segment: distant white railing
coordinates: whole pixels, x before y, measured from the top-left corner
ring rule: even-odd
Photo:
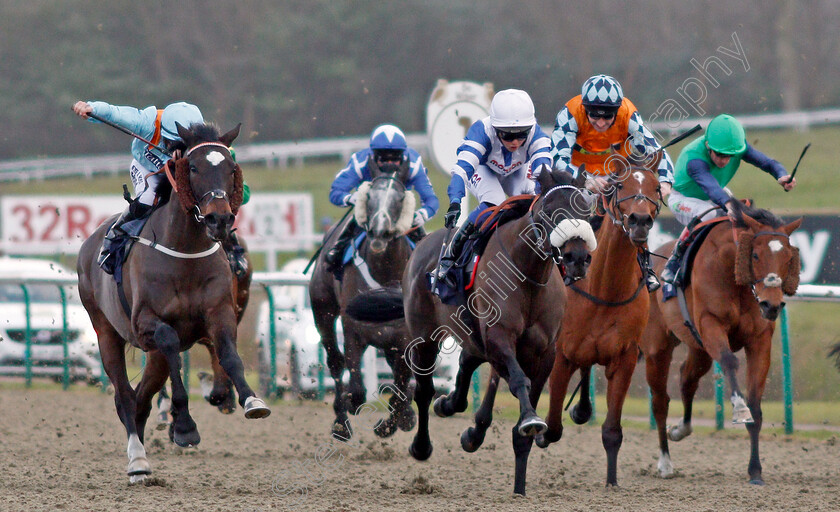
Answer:
[[[352,153],[366,147],[369,141],[367,136],[244,145],[236,145],[238,163],[262,163],[269,167],[285,168],[291,164],[301,166],[306,158],[335,157],[346,163]],[[98,174],[116,174],[128,171],[130,156],[127,152],[119,154],[5,161],[0,163],[0,182],[27,181],[74,176],[91,177]],[[819,125],[840,123],[840,108],[827,110],[748,115],[737,116],[746,128],[777,128],[790,127],[800,129]],[[689,118],[674,122],[650,122],[650,128],[659,133],[675,134],[698,124],[707,125],[711,118]],[[407,144],[424,155],[428,155],[428,139],[425,133],[407,134]],[[554,128],[548,125],[542,128],[550,132]]]

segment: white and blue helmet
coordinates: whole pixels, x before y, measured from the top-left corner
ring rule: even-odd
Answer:
[[[198,107],[192,104],[184,102],[177,102],[169,105],[165,108],[161,116],[161,136],[167,139],[181,142],[181,138],[178,134],[176,123],[186,128],[193,124],[204,123],[204,119]]]
[[[370,139],[370,149],[374,151],[383,150],[404,151],[408,148],[404,133],[396,126],[389,124],[384,124],[375,128],[372,133]]]
[[[621,86],[617,80],[610,76],[601,74],[590,77],[584,82],[581,93],[582,97],[582,104],[586,107],[594,107],[596,110],[615,111],[621,106],[623,98],[623,92]]]

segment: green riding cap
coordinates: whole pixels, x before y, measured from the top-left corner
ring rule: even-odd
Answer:
[[[706,130],[706,140],[710,149],[720,154],[727,155],[736,155],[744,152],[746,148],[745,132],[743,127],[740,122],[730,115],[726,114],[721,114],[714,118],[709,124]]]

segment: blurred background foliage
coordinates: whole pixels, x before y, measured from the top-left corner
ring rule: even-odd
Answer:
[[[593,73],[613,74],[645,116],[670,98],[680,103],[692,115],[698,115],[677,92],[687,78],[704,79],[691,63],[717,56],[728,66],[729,74],[714,65],[710,69],[720,86],[707,86],[708,96],[699,108],[713,114],[722,110],[736,114],[826,107],[840,105],[840,43],[831,33],[840,14],[840,2],[825,0],[802,2],[787,0],[683,3],[653,0],[628,3],[611,0],[594,0],[582,5],[572,1],[540,0],[521,2],[446,0],[410,0],[402,2],[295,0],[240,0],[236,2],[185,0],[140,4],[123,0],[5,0],[0,6],[0,105],[5,125],[0,138],[0,159],[109,152],[124,148],[125,140],[113,130],[89,130],[70,113],[70,105],[80,98],[141,107],[185,100],[198,104],[209,119],[225,127],[244,122],[240,144],[364,134],[381,122],[394,122],[408,132],[425,130],[425,105],[438,78],[494,83],[496,90],[513,87],[527,90],[533,96],[540,124],[550,124],[563,103],[579,92],[580,84]],[[720,49],[735,51],[734,34],[741,43],[749,69]]]

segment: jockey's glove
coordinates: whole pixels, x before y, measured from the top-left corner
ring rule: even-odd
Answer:
[[[445,227],[450,229],[454,227],[460,215],[461,209],[460,202],[452,202],[449,207],[444,217],[444,221]]]
[[[423,226],[428,219],[428,212],[424,209],[420,209],[416,211],[415,210],[412,226],[415,227]]]

